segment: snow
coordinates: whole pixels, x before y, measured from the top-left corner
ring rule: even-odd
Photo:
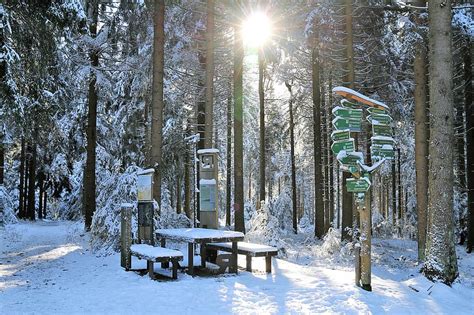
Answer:
[[[334,87],[333,90],[334,93],[341,92],[349,93],[367,101],[373,103],[386,109],[389,109],[389,107],[383,103],[372,99],[351,89],[344,87],[338,86],[340,87]]]
[[[200,185],[216,185],[216,180],[214,179],[200,179],[200,182],[199,180]]]
[[[193,240],[214,238],[237,237],[244,237],[244,234],[240,232],[219,230],[212,229],[196,228],[179,228],[177,229],[157,229],[155,232],[168,237],[173,237],[182,239],[186,239],[191,241]]]
[[[145,244],[133,244],[130,248],[132,252],[136,253],[145,257],[153,258],[160,257],[179,257],[184,255],[179,251],[170,249],[169,248],[157,247]]]
[[[155,170],[151,168],[149,169],[142,170],[137,172],[137,175],[143,175],[152,174],[156,171]]]
[[[383,136],[380,135],[376,136],[372,136],[371,139],[374,140],[392,141],[394,141],[394,139],[393,138],[388,136]]]
[[[387,240],[373,239],[372,293],[364,291],[354,285],[354,275],[351,257],[341,258],[338,253],[340,245],[333,244],[332,249],[336,251],[330,254],[324,242],[301,244],[311,235],[302,233],[285,240],[288,245],[286,259],[273,259],[272,274],[263,273],[265,262],[263,258],[253,258],[254,272],[239,271],[238,275],[227,275],[212,277],[192,277],[179,271],[177,281],[153,281],[146,275],[131,271],[127,272],[120,266],[120,254],[96,257],[89,249],[88,235],[83,232],[82,223],[39,221],[35,223],[24,223],[9,225],[0,234],[0,313],[5,314],[124,314],[128,313],[191,314],[311,314],[319,313],[358,314],[472,314],[472,300],[474,292],[474,255],[467,255],[462,248],[458,247],[460,278],[451,288],[441,283],[432,283],[418,273],[416,242],[405,240]],[[133,258],[132,267],[146,269],[146,261]],[[239,266],[245,268],[245,256],[239,255]],[[155,264],[155,270],[160,270],[160,264]]]
[[[359,160],[363,160],[363,153],[361,152],[355,151],[349,152],[345,150],[341,150],[337,155],[336,158],[337,160],[341,160],[346,157],[349,156],[356,156]]]
[[[209,148],[211,149],[201,149],[197,150],[197,154],[204,154],[219,153],[219,150],[214,148]]]
[[[246,242],[238,242],[238,249],[241,250],[257,253],[264,252],[277,252],[278,250],[277,248],[265,245],[258,244]],[[232,244],[231,242],[228,242],[224,243],[213,243],[213,245],[219,246],[224,248],[228,248],[230,249],[232,248]]]

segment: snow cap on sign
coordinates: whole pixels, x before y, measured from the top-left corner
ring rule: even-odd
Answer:
[[[219,153],[219,150],[214,148],[210,148],[208,149],[199,149],[197,152],[197,154],[206,154],[215,153]]]
[[[154,169],[150,169],[152,168],[148,169],[147,169],[137,172],[137,175],[145,175],[149,174],[154,173]]]

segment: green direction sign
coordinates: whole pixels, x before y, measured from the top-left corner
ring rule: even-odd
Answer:
[[[356,165],[344,165],[343,163],[340,169],[340,170],[344,172],[348,172],[355,176],[354,174],[359,174],[359,167]]]
[[[363,193],[368,191],[371,185],[371,184],[368,178],[362,177],[360,179],[350,178],[346,180],[346,187],[348,192],[359,193]]]
[[[344,150],[347,152],[353,152],[355,148],[355,143],[353,138],[350,138],[350,139],[338,141],[335,141],[331,146],[333,153],[337,155],[340,152]]]
[[[391,136],[392,134],[392,127],[388,125],[377,124],[373,124],[372,127],[372,131],[374,135],[379,136]]]
[[[337,155],[337,158],[340,163],[344,165],[357,165],[357,162],[360,161],[362,162],[363,161],[363,157],[362,152],[348,152],[346,151],[344,155],[341,151],[341,153]]]
[[[348,119],[356,120],[356,119],[360,120],[362,117],[362,109],[357,109],[345,108],[338,106],[332,110],[332,114],[336,116]]]
[[[390,160],[394,159],[395,154],[392,145],[372,145],[370,149],[371,149],[371,159],[374,161],[380,160],[384,158],[388,160]]]
[[[337,116],[332,121],[332,122],[334,129],[340,130],[344,130],[348,129],[352,132],[360,132],[361,130],[361,119],[348,119]]]
[[[334,141],[346,140],[350,138],[350,130],[348,129],[344,130],[337,130],[332,132],[331,135],[331,139]]]
[[[392,121],[393,120],[391,116],[386,114],[383,114],[373,113],[368,116],[367,115],[367,120],[372,124],[378,124],[389,125]]]
[[[340,102],[343,107],[346,107],[356,109],[361,108],[361,105],[356,103],[353,103],[345,99],[342,99]]]
[[[376,145],[380,146],[387,145],[393,146],[394,144],[394,140],[392,137],[384,136],[377,136],[379,135],[371,137],[371,141],[372,145]]]
[[[371,114],[389,114],[386,111],[386,110],[378,108],[370,107],[366,109],[368,110],[367,111]]]

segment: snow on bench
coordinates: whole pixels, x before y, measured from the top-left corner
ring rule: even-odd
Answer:
[[[166,248],[162,247],[156,247],[146,244],[134,244],[130,246],[131,254],[141,259],[147,259],[147,267],[150,277],[150,278],[154,279],[154,270],[153,266],[154,262],[161,262],[163,267],[167,266],[166,264],[170,262],[172,263],[172,278],[177,280],[177,273],[178,261],[183,260],[183,255],[180,251]]]
[[[251,272],[251,261],[252,257],[265,257],[266,261],[266,272],[271,274],[271,257],[278,255],[278,249],[270,246],[252,243],[244,242],[237,242],[237,248],[238,254],[245,255],[246,257],[246,270]],[[232,252],[232,242],[227,242],[225,243],[210,243],[206,244],[207,248],[221,251]]]

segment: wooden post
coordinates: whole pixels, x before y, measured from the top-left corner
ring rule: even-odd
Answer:
[[[365,290],[370,291],[372,290],[371,285],[371,230],[370,219],[371,213],[370,190],[364,194],[364,200],[359,204],[360,222],[360,267],[361,287]]]
[[[131,269],[131,253],[130,249],[131,243],[131,216],[133,205],[129,204],[122,204],[121,207],[121,266],[127,271]]]
[[[356,244],[354,256],[355,262],[354,267],[355,265],[355,282],[356,286],[360,286],[361,274],[361,265],[360,254],[361,252],[360,245],[356,238],[354,238]],[[356,214],[360,210],[361,206],[360,205],[360,201],[356,200],[355,205],[356,209],[355,210]],[[355,233],[355,231],[352,232]]]
[[[192,276],[194,276],[194,244],[192,243],[188,243],[188,273]]]
[[[229,272],[237,274],[238,272],[238,265],[237,267],[238,261],[237,263],[238,255],[238,248],[237,243],[235,240],[233,243],[232,241],[232,246],[231,263],[229,268]]]

